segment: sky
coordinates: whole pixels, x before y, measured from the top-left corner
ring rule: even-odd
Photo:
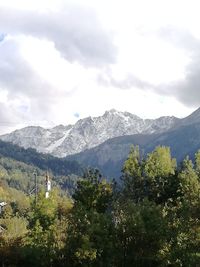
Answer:
[[[199,12],[200,4],[198,0],[100,0],[4,0],[0,0],[0,134],[30,125],[39,125],[45,127],[52,127],[59,124],[73,124],[79,119],[89,116],[100,116],[107,110],[113,109],[130,112],[144,118],[157,118],[161,116],[173,115],[181,118],[188,115],[200,106],[200,19]]]

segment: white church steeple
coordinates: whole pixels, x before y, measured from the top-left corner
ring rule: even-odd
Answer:
[[[46,176],[45,186],[46,188],[45,197],[48,198],[49,197],[49,193],[51,190],[51,182],[47,171]]]

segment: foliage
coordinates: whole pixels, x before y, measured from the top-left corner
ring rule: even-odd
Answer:
[[[74,206],[70,215],[69,226],[67,231],[68,235],[67,249],[68,253],[67,261],[70,266],[110,266],[110,260],[112,256],[112,220],[111,215],[108,211],[112,198],[112,186],[102,178],[97,170],[90,170],[84,175],[83,180],[78,182],[77,190],[74,195]]]
[[[0,216],[0,225],[4,230],[0,230],[0,264],[7,267],[30,266],[46,267],[63,266],[77,267],[81,266],[98,267],[130,267],[134,266],[143,267],[165,267],[191,267],[200,266],[200,151],[196,152],[194,164],[187,156],[179,166],[176,165],[176,160],[172,158],[169,147],[157,147],[145,157],[141,155],[139,148],[133,146],[124,164],[121,183],[117,184],[106,181],[97,170],[90,169],[76,182],[63,176],[58,177],[61,187],[67,185],[73,193],[72,199],[54,183],[53,189],[50,193],[49,198],[45,198],[44,185],[44,171],[36,169],[38,175],[39,191],[36,202],[31,196],[27,196],[26,191],[34,185],[33,171],[36,167],[11,159],[0,157],[0,201],[6,201],[7,204]]]
[[[167,223],[166,219],[163,215],[162,208],[161,206],[157,206],[154,202],[145,199],[137,205],[133,200],[128,200],[124,203],[119,203],[116,207],[114,215],[115,220],[116,236],[115,236],[118,254],[116,256],[116,266],[161,266],[163,262],[162,263],[162,258],[161,251],[165,246],[167,242],[167,232],[166,234]]]

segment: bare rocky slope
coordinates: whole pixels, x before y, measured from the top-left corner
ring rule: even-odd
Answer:
[[[89,117],[78,121],[73,125],[68,125],[66,126],[60,125],[50,129],[45,129],[41,127],[33,126],[26,127],[0,137],[1,140],[13,143],[26,148],[34,148],[39,152],[51,154],[58,157],[63,157],[84,151],[97,146],[101,144],[107,140],[115,137],[138,134],[156,134],[165,132],[173,128],[180,123],[180,119],[173,117],[161,117],[157,119],[142,119],[137,116],[127,112],[120,112],[113,109],[105,112],[102,116],[96,117]]]

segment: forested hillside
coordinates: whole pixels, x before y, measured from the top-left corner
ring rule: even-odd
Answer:
[[[178,167],[176,159],[171,157],[170,149],[160,145],[144,157],[137,146],[132,148],[124,163],[120,184],[109,182],[96,170],[89,169],[77,183],[77,187],[72,198],[68,198],[58,189],[54,188],[50,193],[50,197],[46,199],[42,187],[38,195],[37,202],[20,191],[9,187],[8,183],[0,182],[0,200],[8,202],[0,216],[1,231],[0,236],[0,261],[3,266],[32,266],[46,267],[53,266],[66,266],[75,267],[84,266],[99,267],[103,266],[118,267],[175,266],[195,267],[200,265],[200,151],[194,155],[194,163],[187,156]]]
[[[83,168],[75,161],[71,161],[64,159],[57,158],[47,154],[43,154],[39,153],[34,149],[28,148],[30,149],[25,149],[16,145],[6,142],[4,142],[0,140],[0,155],[6,157],[11,158],[15,160],[23,162],[30,165],[34,165],[36,167],[46,171],[47,170],[51,171],[54,175],[64,175],[75,174],[79,175],[83,172]]]

